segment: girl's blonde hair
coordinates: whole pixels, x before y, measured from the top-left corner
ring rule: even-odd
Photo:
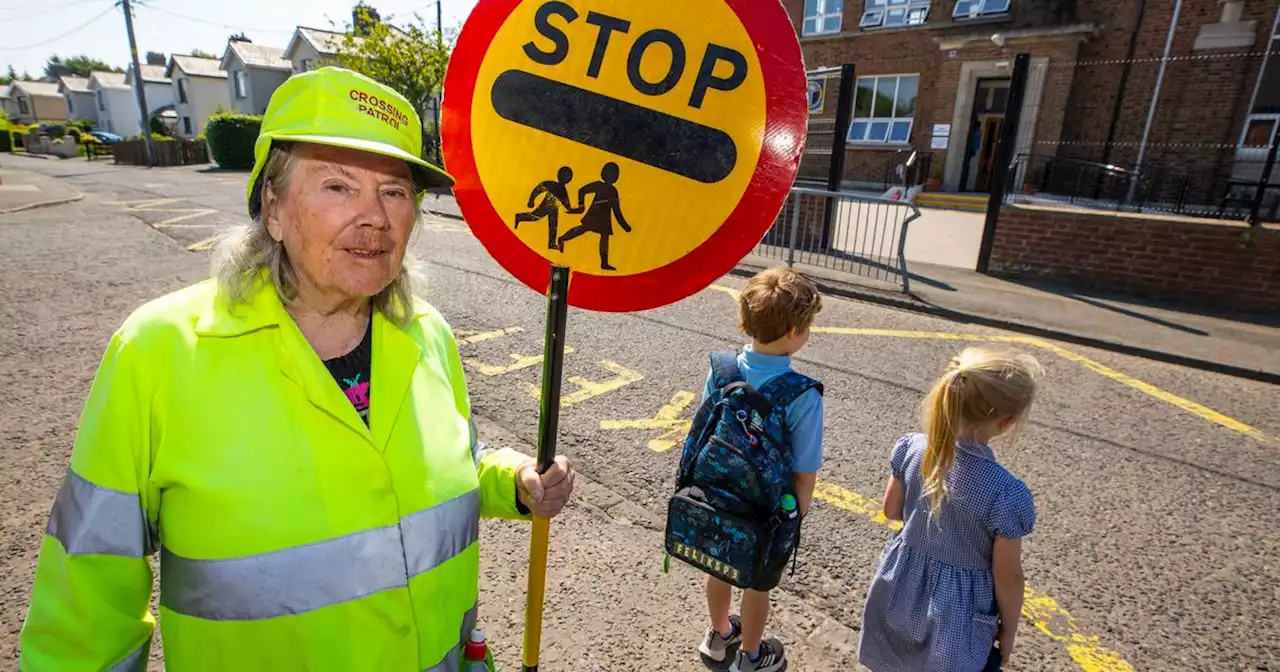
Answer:
[[[951,361],[946,373],[938,380],[922,405],[922,420],[928,434],[927,446],[922,466],[926,494],[930,501],[930,516],[936,519],[948,493],[946,480],[954,462],[958,434],[962,431],[988,421],[1010,417],[1020,422],[1027,416],[1036,393],[1038,380],[1043,374],[1043,368],[1033,356],[1012,351],[977,348],[968,348]]]

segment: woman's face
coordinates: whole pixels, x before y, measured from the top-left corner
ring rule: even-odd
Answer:
[[[284,195],[278,201],[269,192],[264,203],[269,234],[283,245],[297,275],[300,301],[330,304],[370,298],[388,286],[399,274],[417,212],[409,167],[403,160],[351,149],[312,144],[298,144]]]

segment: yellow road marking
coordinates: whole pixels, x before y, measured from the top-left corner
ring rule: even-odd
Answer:
[[[213,236],[211,237],[191,244],[185,247],[189,251],[203,251],[208,250],[215,246],[219,238],[218,236]]]
[[[845,335],[921,339],[1013,343],[1039,348],[1081,365],[1092,371],[1201,418],[1245,435],[1266,444],[1280,445],[1280,438],[1271,436],[1258,429],[1191,400],[1181,397],[1099,363],[1072,351],[1039,338],[1019,336],[998,336],[974,334],[832,327],[814,327],[812,332]]]
[[[721,292],[727,294],[736,302],[740,296],[740,291],[734,288],[721,285],[714,284],[707,287],[709,289]]]
[[[514,352],[508,355],[515,362],[508,365],[496,365],[488,364],[472,358],[463,360],[465,364],[475,369],[483,375],[491,377],[504,375],[542,364],[543,355],[522,355]],[[573,347],[565,346],[564,351],[565,355],[574,353]]]
[[[1116,652],[1101,646],[1098,636],[1084,634],[1079,631],[1071,615],[1053,599],[1026,585],[1022,615],[1040,631],[1054,640],[1066,645],[1068,653],[1083,672],[1133,672],[1133,668]],[[882,505],[875,500],[829,483],[821,482],[815,487],[814,498],[877,524],[899,531],[903,527],[901,522],[888,520],[883,514]]]
[[[1137,379],[1054,344],[1034,339],[1036,346],[1050,351],[1108,378],[1124,384],[1185,411],[1265,443],[1280,445],[1280,438],[1272,437],[1253,427],[1198,403],[1163,390],[1141,380]]]
[[[466,345],[488,341],[514,334],[523,332],[523,327],[509,327],[509,328],[493,330],[484,332],[475,332],[463,330],[455,330],[455,336],[464,336],[464,338],[458,339],[457,343],[459,347]]]
[[[637,429],[657,429],[666,430],[663,434],[649,441],[648,449],[658,452],[664,452],[679,445],[691,429],[691,420],[679,417],[695,398],[695,394],[678,390],[667,405],[663,406],[653,418],[629,420],[605,420],[600,422],[600,428],[606,430]]]
[[[118,201],[104,202],[103,205],[109,205],[126,206],[125,210],[144,210],[154,208],[156,206],[179,202],[183,199],[177,198],[160,198],[158,199],[149,199],[125,201]]]
[[[565,381],[580,388],[571,393],[561,397],[561,409],[567,408],[584,402],[590,399],[621,388],[644,379],[643,375],[611,361],[604,360],[597,363],[616,375],[612,378],[601,382],[591,381],[579,376],[570,376]],[[531,384],[527,384],[527,392],[534,398],[540,400],[541,396],[540,388]]]
[[[217,212],[215,209],[199,209],[191,211],[187,214],[182,215],[168,219],[152,224],[153,227],[157,228],[169,226],[179,222]],[[171,210],[176,213],[179,210]]]

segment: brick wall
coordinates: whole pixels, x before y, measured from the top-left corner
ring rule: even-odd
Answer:
[[[926,26],[883,30],[862,30],[857,27],[866,0],[845,0],[842,34],[801,39],[807,68],[854,63],[858,75],[920,73],[921,81],[911,145],[918,150],[934,152],[935,163],[945,164],[945,151],[928,150],[931,125],[953,121],[962,64],[967,61],[1009,60],[1023,50],[1049,62],[1033,137],[1035,152],[1042,156],[1063,156],[1128,165],[1136,158],[1172,14],[1172,0],[1149,0],[1135,38],[1139,0],[1014,0],[1011,16],[980,22],[950,20],[955,0],[934,0]],[[1171,174],[1168,184],[1153,184],[1153,189],[1171,192],[1186,190],[1185,199],[1215,203],[1229,175],[1250,99],[1280,0],[1246,0],[1242,21],[1256,21],[1256,42],[1251,48],[1196,52],[1193,47],[1201,26],[1218,22],[1222,9],[1219,0],[1184,0],[1172,53],[1178,60],[1170,61],[1147,152],[1148,162]],[[1099,32],[1091,38],[1067,37],[1012,41],[1002,49],[982,39],[954,52],[940,50],[939,41],[957,37],[1074,24],[1091,23]],[[864,147],[850,148],[846,158],[846,180],[882,183],[895,149]],[[1131,41],[1135,43],[1134,59],[1118,116],[1112,152],[1105,149]],[[825,178],[826,155],[807,156],[802,166],[803,176]],[[804,0],[783,0],[798,31],[802,18]],[[824,117],[834,117],[836,96],[834,81],[829,89]]]
[[[1280,312],[1280,228],[1252,229],[1238,224],[1081,213],[1006,206],[1001,214],[991,258],[991,273],[1005,277],[1042,279],[1078,286],[1156,298],[1187,301],[1215,307],[1254,312]]]

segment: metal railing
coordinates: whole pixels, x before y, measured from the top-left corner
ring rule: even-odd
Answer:
[[[898,284],[905,292],[910,290],[910,280],[905,253],[908,225],[920,216],[919,207],[908,201],[794,186],[773,226],[757,246],[756,255],[783,260],[790,266],[800,263]]]

